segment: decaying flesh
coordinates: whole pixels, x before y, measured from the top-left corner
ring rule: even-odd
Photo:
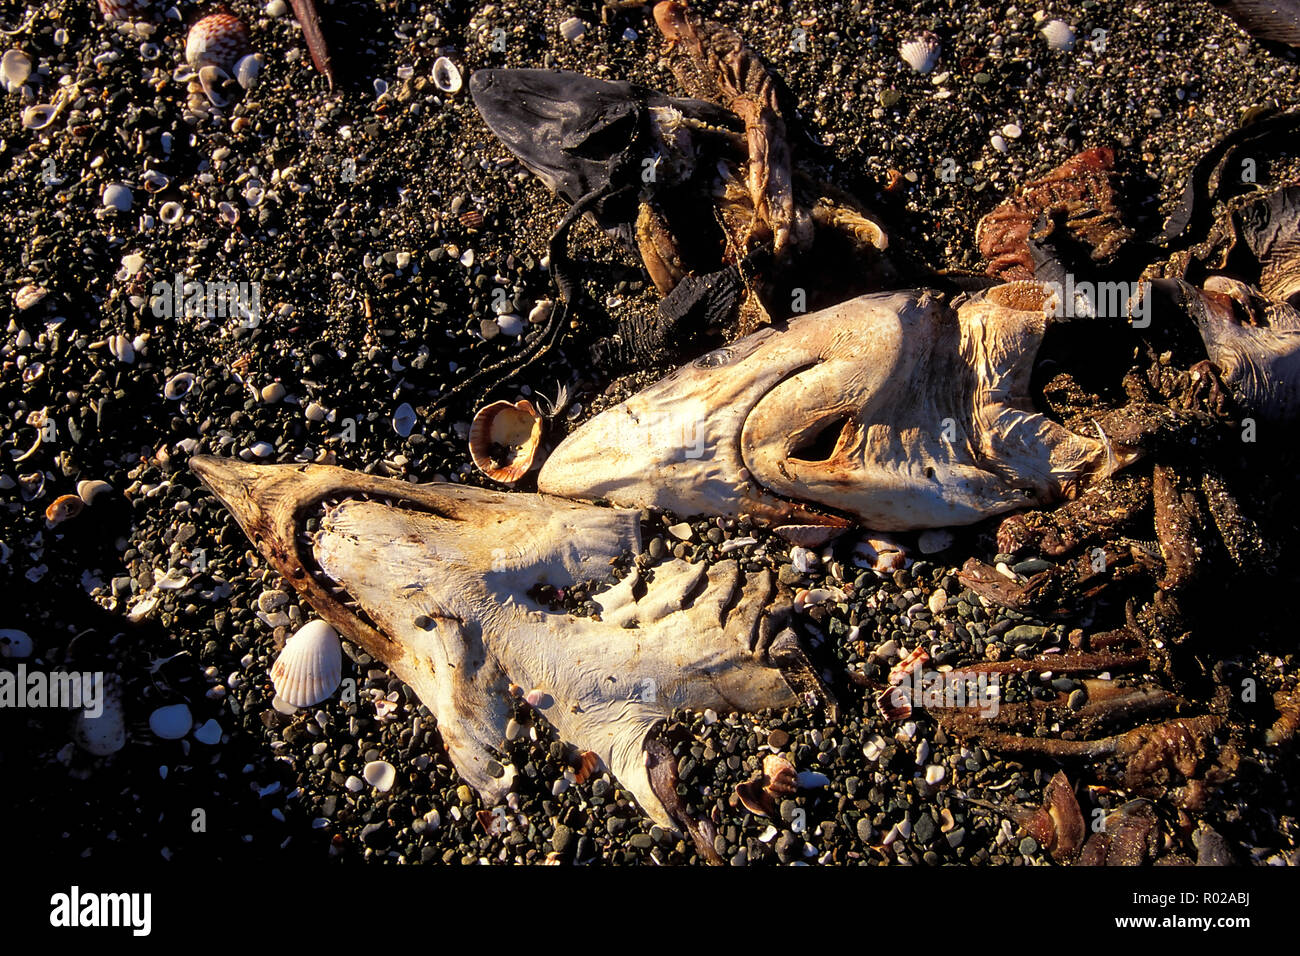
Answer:
[[[1034,410],[1027,393],[1034,357],[1051,318],[1052,298],[1039,284],[1025,283],[999,286],[952,309],[925,292],[866,296],[758,332],[704,357],[581,426],[557,447],[540,472],[538,488],[550,494],[640,508],[652,506],[683,514],[752,515],[801,540],[825,540],[851,521],[882,532],[970,524],[989,516],[1068,497],[1082,484],[1122,468],[1133,456],[1107,440],[1071,433]]]
[[[615,558],[641,550],[638,514],[531,494],[506,494],[460,485],[414,485],[325,466],[259,466],[199,456],[190,465],[274,566],[325,621],[359,644],[413,688],[438,721],[438,729],[457,772],[490,803],[503,798],[514,772],[497,761],[512,713],[511,685],[534,689],[537,708],[563,740],[596,755],[658,825],[689,830],[705,857],[713,853],[708,825],[689,820],[676,793],[675,763],[653,732],[674,708],[750,711],[789,706],[819,687],[792,633],[781,624],[789,608],[773,607],[775,588],[771,574],[742,576],[735,561],[705,567],[674,559],[656,567],[651,582],[627,579],[594,598],[603,612],[598,620],[552,611],[529,595],[542,583],[560,587],[602,578]],[[318,517],[318,533],[305,535],[305,521]]]
[[[755,214],[747,247],[771,238],[778,256],[789,246],[800,248],[810,241],[812,230],[807,211],[797,207],[793,198],[792,162],[785,122],[778,102],[774,78],[735,31],[716,23],[695,18],[684,3],[668,0],[654,6],[654,21],[667,42],[669,61],[679,81],[692,97],[719,102],[743,120],[748,144],[747,184]]]

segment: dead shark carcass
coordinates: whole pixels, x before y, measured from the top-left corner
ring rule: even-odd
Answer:
[[[998,286],[951,308],[925,291],[862,296],[828,309],[767,328],[701,358],[580,427],[559,445],[540,471],[539,490],[569,498],[605,501],[624,507],[657,507],[681,514],[752,515],[802,543],[820,543],[852,524],[885,531],[972,524],[982,518],[1068,497],[1080,484],[1106,476],[1134,460],[1137,454],[1105,439],[1071,432],[1034,409],[1028,389],[1035,355],[1060,300],[1048,287],[1030,281]]]
[[[734,560],[707,567],[674,559],[658,565],[647,582],[638,571],[595,597],[601,618],[583,618],[556,611],[530,596],[540,584],[564,587],[605,577],[613,560],[641,551],[637,512],[597,507],[534,494],[509,494],[450,484],[414,485],[326,466],[257,466],[202,456],[190,464],[272,564],[323,619],[381,661],[412,687],[434,716],[455,769],[491,803],[501,799],[513,784],[513,769],[497,761],[513,711],[512,686],[534,689],[531,700],[563,740],[596,755],[658,825],[689,830],[702,856],[713,858],[711,825],[689,819],[676,792],[676,761],[653,734],[674,708],[751,711],[792,705],[822,690],[792,631],[783,626],[790,609],[776,601],[771,573],[743,577]],[[319,531],[307,535],[306,521],[318,518]]]

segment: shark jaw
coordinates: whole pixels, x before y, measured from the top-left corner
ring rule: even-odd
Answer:
[[[512,686],[537,689],[538,709],[563,740],[596,755],[658,825],[691,833],[702,856],[713,858],[711,826],[690,819],[676,792],[675,760],[654,733],[674,708],[746,711],[785,707],[824,692],[785,623],[788,613],[769,573],[743,577],[734,561],[706,567],[674,559],[655,567],[648,583],[637,573],[595,597],[601,618],[579,618],[541,606],[529,593],[540,583],[561,587],[605,577],[613,559],[641,550],[638,514],[538,495],[508,494],[459,485],[416,485],[323,466],[258,466],[200,456],[190,464],[268,559],[322,618],[388,666],[433,711],[449,756],[461,776],[489,802],[500,800],[513,784],[513,770],[502,761],[506,725],[514,713]],[[307,535],[306,521],[317,517],[320,531]]]

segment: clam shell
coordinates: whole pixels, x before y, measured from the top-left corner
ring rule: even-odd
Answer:
[[[396,781],[396,772],[394,767],[386,761],[378,760],[367,763],[363,770],[363,779],[380,792],[388,792]]]
[[[57,114],[57,108],[49,104],[39,104],[24,109],[21,120],[24,128],[37,130],[42,129],[50,125]]]
[[[194,385],[195,377],[193,373],[181,372],[174,375],[164,384],[164,397],[169,400],[179,400],[187,395]]]
[[[99,496],[112,491],[112,487],[108,482],[96,479],[79,481],[77,485],[77,494],[85,504],[92,505]]]
[[[900,48],[900,57],[911,67],[914,72],[925,74],[933,70],[938,63],[941,51],[941,45],[939,39],[932,33],[926,31],[903,43]]]
[[[264,58],[259,54],[254,53],[246,55],[239,59],[234,68],[234,77],[241,87],[246,90],[252,88],[256,83],[264,63]]]
[[[436,87],[443,93],[454,94],[462,88],[462,76],[456,64],[445,56],[441,56],[435,61],[432,72],[432,78]]]
[[[1043,35],[1051,49],[1059,51],[1069,51],[1073,46],[1077,36],[1074,29],[1070,24],[1058,19],[1053,19],[1046,22],[1039,31]]]
[[[201,66],[212,65],[219,67],[228,74],[242,57],[249,52],[249,36],[247,28],[239,18],[229,13],[214,13],[200,19],[190,28],[186,42],[186,62],[197,71]]]
[[[0,74],[7,92],[16,92],[28,78],[32,71],[32,63],[30,57],[21,50],[9,49],[0,59]]]
[[[339,687],[342,675],[341,646],[337,632],[323,620],[315,620],[303,626],[289,638],[271,669],[272,682],[278,696],[287,703],[299,708],[310,706],[326,699]]]
[[[476,467],[490,478],[509,485],[521,479],[533,466],[542,436],[542,417],[528,400],[522,400],[516,403],[501,401],[487,405],[476,414],[470,428],[469,441],[471,457]]]

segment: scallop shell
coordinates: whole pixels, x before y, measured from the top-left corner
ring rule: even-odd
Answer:
[[[206,65],[216,65],[229,74],[241,58],[249,52],[249,34],[247,28],[238,17],[227,13],[214,13],[200,19],[190,28],[186,42],[186,62],[196,70]]]
[[[1074,28],[1069,24],[1057,18],[1046,22],[1039,31],[1045,38],[1050,48],[1057,51],[1068,51],[1074,46],[1076,35]]]
[[[930,32],[926,31],[903,43],[900,48],[900,56],[915,72],[924,74],[932,71],[939,61],[941,50],[941,45],[937,36]]]
[[[310,706],[326,699],[339,687],[342,675],[341,646],[337,632],[323,620],[315,620],[303,626],[289,638],[271,669],[272,682],[278,696],[287,703],[298,708]]]
[[[16,92],[28,78],[32,71],[32,63],[30,58],[25,52],[15,49],[10,49],[4,53],[0,61],[0,74],[7,92]]]
[[[462,76],[456,64],[445,56],[441,56],[435,61],[432,72],[432,78],[436,87],[443,93],[456,94],[462,87]]]
[[[542,436],[542,417],[528,400],[522,400],[516,403],[501,401],[487,405],[476,414],[470,428],[469,439],[471,457],[476,467],[491,479],[507,484],[513,484],[522,478],[533,466]]]
[[[47,508],[45,513],[47,521],[53,526],[79,514],[84,508],[85,504],[79,496],[71,494],[65,494],[55,499]]]

